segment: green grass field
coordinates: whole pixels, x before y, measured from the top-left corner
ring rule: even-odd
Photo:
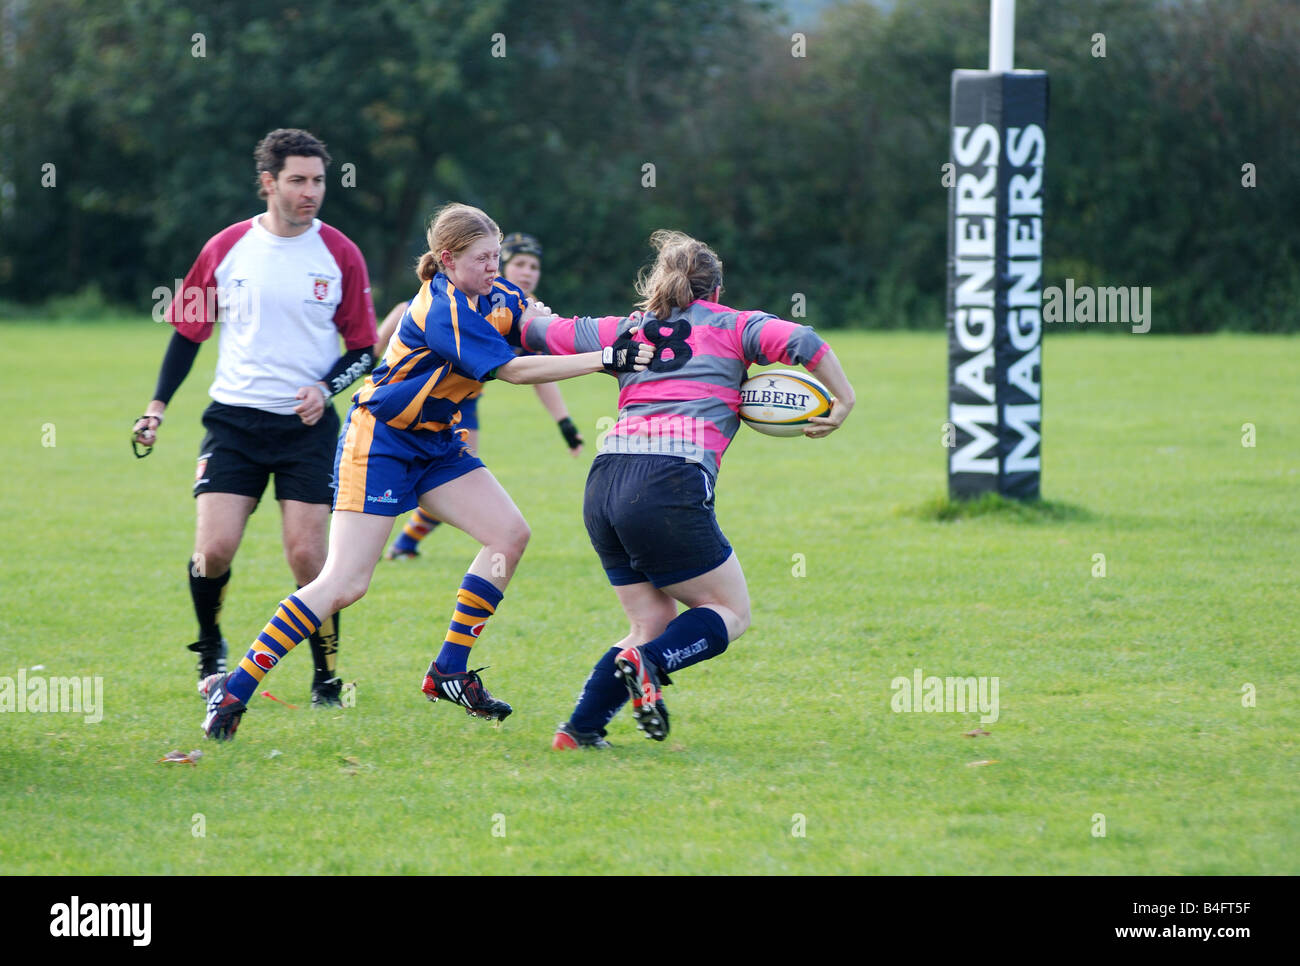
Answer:
[[[482,405],[483,455],[534,527],[529,552],[475,655],[490,688],[517,708],[500,731],[421,697],[418,688],[475,545],[459,532],[436,532],[415,564],[381,564],[369,595],[344,614],[341,669],[359,684],[355,708],[319,713],[256,699],[233,744],[205,742],[190,652],[194,623],[184,576],[195,524],[190,488],[215,346],[208,346],[170,409],[156,455],[136,462],[127,431],[151,394],[167,333],[146,322],[4,325],[0,335],[19,376],[6,380],[0,544],[0,675],[102,676],[105,708],[98,724],[71,713],[0,714],[0,873],[664,873],[1201,874],[1300,872],[1297,619],[1300,341],[1275,337],[1048,337],[1045,346],[1044,494],[1055,513],[934,519],[944,489],[945,340],[942,334],[830,334],[859,395],[847,427],[826,441],[766,439],[743,428],[722,467],[717,508],[750,580],[754,626],[723,658],[681,673],[667,693],[674,731],[663,745],[642,739],[625,713],[614,722],[609,754],[555,754],[548,746],[594,659],[627,630],[580,523],[583,481],[593,446],[573,461],[529,388],[492,385]],[[268,499],[252,519],[236,564],[222,626],[239,652],[293,587],[280,549],[278,508]],[[923,674],[998,678],[999,719],[981,726],[979,713],[894,713],[892,679]],[[564,385],[568,403],[590,444],[616,404],[612,381],[595,376]],[[311,656],[302,647],[265,682],[283,700],[307,704]],[[202,748],[197,766],[156,763],[168,750]],[[652,849],[630,851],[628,832],[645,835]],[[1255,446],[1243,446],[1244,423],[1255,426]]]

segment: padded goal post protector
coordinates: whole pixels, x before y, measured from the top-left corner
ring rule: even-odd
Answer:
[[[1022,501],[1040,497],[1042,397],[1041,370],[1043,231],[1043,186],[1049,82],[1045,72],[957,70],[952,74],[949,201],[947,326],[949,346],[948,414],[946,432],[950,499],[968,499],[989,491]]]

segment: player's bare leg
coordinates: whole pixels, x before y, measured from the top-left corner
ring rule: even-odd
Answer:
[[[360,599],[366,593],[394,521],[392,517],[338,509],[331,517],[326,561],[318,576],[294,595],[318,614],[336,612]]]
[[[491,696],[475,672],[467,668],[468,657],[488,619],[497,608],[530,538],[529,527],[511,498],[486,468],[481,467],[421,495],[420,504],[428,513],[470,535],[482,545],[459,588],[452,619],[439,651],[427,672],[421,689],[430,700],[450,699],[465,707],[468,714],[500,721],[513,712],[510,705]]]
[[[734,551],[725,561],[711,571],[686,581],[664,586],[661,590],[690,608],[705,607],[718,613],[726,624],[729,641],[734,641],[746,631],[750,624],[750,603],[745,576]]]
[[[257,503],[254,498],[237,494],[206,492],[196,496],[196,523],[195,548],[189,564],[189,585],[199,628],[199,639],[188,647],[198,655],[198,671],[200,680],[211,674],[225,672],[227,646],[220,629],[220,615],[230,575],[231,565],[240,544],[247,521]]]
[[[641,644],[662,634],[668,623],[677,616],[677,603],[673,598],[649,582],[615,586],[614,590],[630,622],[629,634],[615,645],[620,648]]]
[[[281,499],[283,544],[287,561],[299,588],[315,579],[319,574],[327,558],[330,511],[329,505]],[[318,708],[337,707],[341,705],[342,680],[337,673],[337,658],[340,635],[340,614],[335,613],[323,618],[321,626],[310,637],[314,673],[312,685],[312,706]]]
[[[530,539],[530,529],[514,502],[487,468],[480,467],[420,496],[420,507],[444,522],[462,530],[481,544],[482,548],[467,572],[488,581],[504,592]]]

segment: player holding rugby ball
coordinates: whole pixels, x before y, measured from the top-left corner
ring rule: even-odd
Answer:
[[[719,303],[723,281],[722,261],[707,245],[680,232],[661,230],[650,236],[658,257],[636,282],[645,316],[565,319],[538,316],[523,327],[524,349],[562,354],[590,351],[643,327],[636,339],[655,346],[649,370],[619,374],[619,414],[589,472],[583,514],[592,544],[630,622],[628,635],[605,652],[593,669],[573,711],[554,736],[554,749],[605,748],[606,725],[630,696],[638,727],[655,740],[665,739],[670,728],[661,690],[671,673],[719,655],[749,627],[750,612],[746,581],[735,553],[718,526],[714,511],[714,486],[722,454],[739,428],[740,387],[750,364],[801,364],[830,389],[835,398],[829,416],[812,418],[803,435],[820,439],[840,427],[855,403],[854,391],[830,347],[811,328],[757,311],[739,311]]]

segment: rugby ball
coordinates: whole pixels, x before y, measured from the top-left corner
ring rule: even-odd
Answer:
[[[765,435],[780,437],[801,436],[811,417],[828,416],[832,409],[831,396],[826,387],[806,373],[792,370],[768,370],[760,373],[745,381],[740,388],[740,403],[739,416],[745,424]]]

